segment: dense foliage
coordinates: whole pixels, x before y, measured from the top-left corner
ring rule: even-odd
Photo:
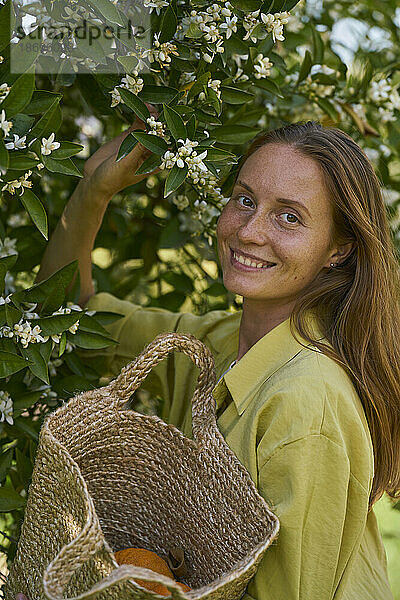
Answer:
[[[153,152],[140,171],[149,173],[159,166],[160,172],[114,196],[93,252],[95,288],[142,304],[199,313],[218,308],[238,309],[241,301],[224,288],[216,256],[216,220],[229,195],[234,175],[247,143],[260,131],[298,120],[313,119],[347,130],[362,146],[375,165],[383,186],[396,244],[400,245],[400,70],[400,11],[395,0],[334,1],[302,0],[235,0],[231,2],[143,0],[143,4],[105,0],[66,3],[52,0],[17,2],[6,1],[0,8],[0,159],[1,181],[0,220],[0,511],[5,515],[0,549],[13,560],[41,424],[45,415],[77,392],[102,384],[101,373],[84,363],[79,348],[101,348],[112,344],[104,326],[118,315],[89,313],[76,306],[77,284],[66,299],[64,290],[75,274],[76,264],[69,265],[38,286],[33,283],[48,238],[82,172],[84,160],[105,140],[118,134],[138,117],[146,123],[146,131],[131,132],[120,148],[119,159],[127,155],[139,141]],[[22,36],[28,15],[35,28],[61,22],[107,27],[107,35],[97,39],[66,37]],[[145,25],[143,38],[120,34],[140,19]],[[160,113],[156,119],[150,116],[146,103],[152,103]],[[17,57],[19,72],[12,68]]]

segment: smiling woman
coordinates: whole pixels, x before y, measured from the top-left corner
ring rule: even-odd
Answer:
[[[125,316],[107,327],[119,346],[96,352],[96,358],[103,357],[104,375],[114,375],[160,333],[173,331],[192,334],[209,346],[215,359],[217,383],[213,391],[219,430],[281,522],[278,540],[268,548],[243,600],[391,600],[385,552],[372,506],[385,491],[394,498],[400,491],[400,354],[399,273],[378,181],[368,160],[354,141],[342,132],[306,122],[263,134],[253,141],[242,160],[233,193],[220,215],[217,228],[218,250],[225,288],[243,296],[243,310],[233,313],[219,309],[200,316],[133,304],[104,293],[94,294],[90,276],[90,254],[109,199],[143,157],[138,153],[115,164],[116,144],[109,143],[109,152],[100,151],[91,158],[86,178],[68,204],[43,258],[41,279],[76,257],[80,262],[81,302],[93,310],[109,310]],[[144,389],[164,399],[161,419],[178,427],[186,437],[192,437],[190,396],[199,375],[192,362],[179,355],[162,362],[147,376]]]
[[[285,144],[270,143],[261,147],[249,156],[243,165],[231,199],[222,211],[217,230],[219,256],[223,270],[224,284],[228,289],[243,296],[243,316],[241,326],[242,333],[238,359],[245,354],[254,343],[280,322],[290,316],[297,299],[322,270],[343,261],[353,248],[352,242],[339,246],[333,241],[333,219],[332,208],[322,169],[315,160],[307,157],[295,148]]]

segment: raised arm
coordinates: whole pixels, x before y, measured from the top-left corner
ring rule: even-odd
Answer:
[[[139,143],[129,155],[118,162],[115,161],[121,142],[133,129],[145,128],[144,123],[138,119],[129,129],[100,147],[85,163],[83,179],[78,184],[66,206],[54,232],[51,237],[46,249],[37,278],[37,283],[49,277],[56,271],[65,265],[77,259],[79,264],[80,284],[79,304],[83,307],[94,292],[92,280],[91,261],[91,253],[107,207],[113,195],[128,186],[137,183],[150,174],[134,176],[135,171],[151,153]],[[150,111],[157,117],[155,109],[149,105]],[[153,173],[159,172],[157,168]]]

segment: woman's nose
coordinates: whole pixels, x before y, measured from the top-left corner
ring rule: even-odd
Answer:
[[[253,243],[261,245],[265,244],[269,238],[268,225],[266,218],[260,215],[254,215],[248,218],[244,223],[242,223],[237,232],[237,236],[240,241],[244,243]]]

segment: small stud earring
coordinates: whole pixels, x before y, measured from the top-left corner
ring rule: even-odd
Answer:
[[[335,267],[335,263],[330,263],[330,267],[333,267],[331,268]]]

